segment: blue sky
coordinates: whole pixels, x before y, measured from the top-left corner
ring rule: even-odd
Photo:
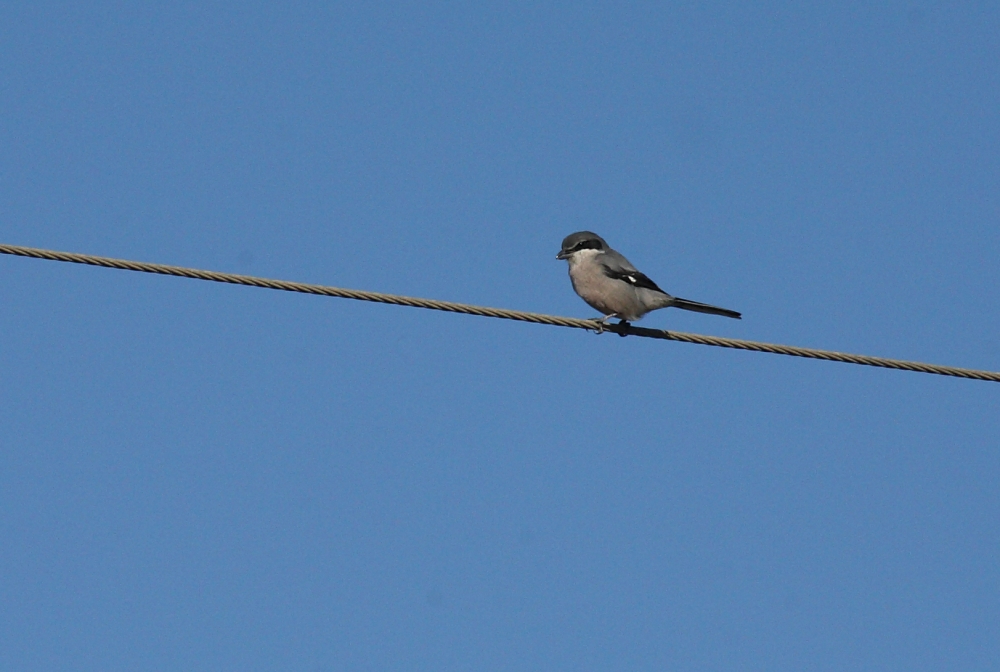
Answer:
[[[842,365],[4,257],[0,265],[0,667],[4,669],[150,670],[393,669],[957,670],[994,668],[1000,659],[1000,385]],[[597,230],[670,293],[743,311],[741,322],[673,310],[650,314],[642,325],[1000,371],[1000,12],[991,3],[562,3],[479,6],[463,3],[33,3],[6,3],[0,10],[0,242],[591,318],[554,256],[568,232]]]

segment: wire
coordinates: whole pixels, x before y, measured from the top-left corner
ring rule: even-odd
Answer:
[[[383,303],[595,331],[602,331],[601,325],[595,320],[573,318],[420,298],[302,283],[97,256],[0,244],[0,253],[11,255],[196,279],[286,291]],[[1000,373],[815,349],[639,327],[621,324],[607,324],[602,330],[625,336],[635,336],[847,363],[988,381],[1000,382]]]

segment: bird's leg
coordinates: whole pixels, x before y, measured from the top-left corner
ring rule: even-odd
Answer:
[[[605,330],[606,325],[607,327],[608,320],[619,317],[617,313],[612,313],[599,318],[594,320],[597,324],[596,334],[602,334]]]

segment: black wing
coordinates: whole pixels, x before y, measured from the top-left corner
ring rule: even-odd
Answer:
[[[632,270],[614,269],[602,263],[604,274],[608,277],[628,283],[636,287],[650,290],[666,294],[656,283],[642,273],[636,270]]]

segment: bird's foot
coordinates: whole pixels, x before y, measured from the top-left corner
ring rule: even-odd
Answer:
[[[594,321],[596,323],[596,327],[595,331],[597,335],[604,333],[608,325],[608,321],[613,318],[617,318],[619,316],[613,313],[612,314],[606,315],[601,318],[595,318]]]

